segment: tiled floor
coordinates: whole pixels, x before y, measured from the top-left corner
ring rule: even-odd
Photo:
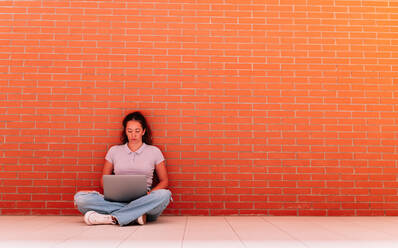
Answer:
[[[0,216],[0,247],[41,247],[90,247],[97,248],[104,247],[109,248],[116,247],[175,248],[211,247],[246,248],[256,247],[267,248],[291,247],[298,248],[381,248],[385,247],[398,248],[398,217],[273,217],[265,216],[241,217],[233,216],[229,217],[163,216],[156,222],[141,226],[134,225],[123,227],[109,225],[95,226],[88,226],[84,224],[81,216]]]

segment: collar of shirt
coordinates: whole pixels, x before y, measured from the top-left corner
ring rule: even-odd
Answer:
[[[129,155],[133,153],[139,154],[142,153],[143,150],[145,149],[146,145],[145,143],[142,143],[141,147],[137,150],[135,152],[131,151],[129,147],[128,148],[128,144],[127,142],[124,146],[125,150]]]

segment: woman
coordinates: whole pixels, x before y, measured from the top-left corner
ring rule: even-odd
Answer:
[[[85,214],[83,219],[88,225],[103,224],[118,224],[122,227],[135,221],[142,226],[147,221],[155,221],[160,215],[169,203],[171,196],[171,192],[167,190],[168,184],[168,176],[164,158],[160,150],[156,147],[152,145],[151,131],[144,116],[139,112],[134,112],[127,115],[123,120],[122,145],[117,145],[110,148],[106,155],[103,171],[103,175],[116,174],[120,175],[127,174],[146,174],[148,194],[129,203],[115,202],[105,201],[103,195],[95,191],[81,191],[75,194],[75,204],[81,213]],[[154,170],[156,173],[160,182],[155,187],[151,189],[153,180]],[[103,187],[103,182],[101,177],[101,187]]]

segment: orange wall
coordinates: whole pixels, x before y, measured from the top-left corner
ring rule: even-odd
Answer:
[[[312,215],[398,215],[397,179],[398,83],[398,3],[393,1],[271,0],[119,1],[0,1],[0,160],[0,214],[76,214],[73,205],[73,194],[79,189],[97,189],[106,150],[119,141],[121,119],[129,111],[140,110],[147,115],[154,131],[155,142],[163,151],[167,159],[174,201],[167,214],[219,215],[224,214]]]

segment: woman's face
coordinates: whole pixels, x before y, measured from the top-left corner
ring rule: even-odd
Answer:
[[[130,143],[140,143],[142,142],[142,138],[145,133],[145,130],[144,130],[139,122],[134,120],[130,120],[132,121],[128,121],[126,127],[126,134]]]

